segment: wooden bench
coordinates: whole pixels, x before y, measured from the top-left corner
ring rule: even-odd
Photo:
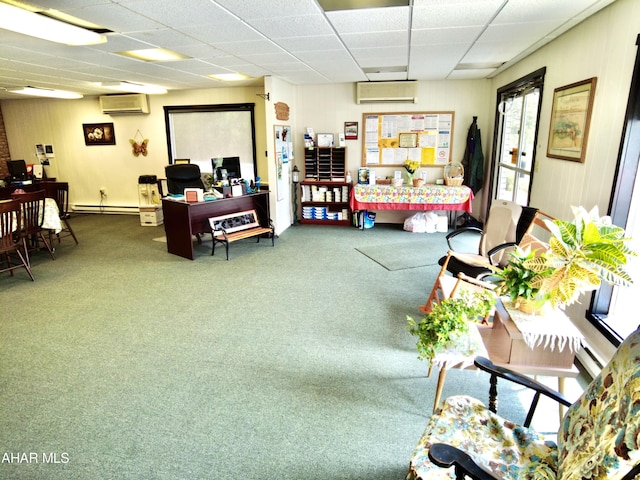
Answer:
[[[215,255],[215,247],[217,243],[224,244],[226,249],[226,257],[229,261],[229,243],[239,240],[253,237],[257,237],[257,242],[259,242],[261,236],[266,234],[272,239],[272,246],[275,246],[275,238],[274,227],[270,219],[268,228],[260,225],[257,214],[255,209],[253,209],[209,218],[213,242],[211,255]]]

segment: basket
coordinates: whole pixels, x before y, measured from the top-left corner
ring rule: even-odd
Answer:
[[[463,183],[463,178],[462,178],[445,177],[444,181],[447,186],[461,186]]]
[[[445,166],[444,171],[444,181],[447,186],[461,186],[463,182],[464,178],[464,168],[462,164],[456,162]]]
[[[413,181],[413,187],[420,187],[424,185],[424,179],[422,178],[414,178]]]
[[[391,182],[392,186],[397,187],[401,187],[403,184],[403,179],[401,178],[395,178],[391,180]]]

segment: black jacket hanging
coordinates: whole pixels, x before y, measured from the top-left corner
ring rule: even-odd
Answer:
[[[474,195],[482,188],[484,179],[484,158],[482,150],[481,137],[481,132],[477,125],[477,117],[474,116],[468,132],[465,150],[462,163],[464,167],[464,184],[470,187]]]

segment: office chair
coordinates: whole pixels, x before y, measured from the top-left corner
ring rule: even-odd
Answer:
[[[167,186],[170,194],[183,194],[185,188],[200,188],[205,189],[201,176],[200,167],[196,164],[182,164],[178,165],[169,165],[165,167],[165,172],[167,179]]]
[[[22,244],[20,235],[21,227],[20,202],[17,200],[6,201],[0,202],[0,255],[5,257],[6,267],[0,268],[0,272],[9,271],[13,277],[13,270],[20,268],[25,268],[32,281],[34,280],[30,267],[20,249]],[[10,253],[16,253],[20,262],[19,264],[11,264]]]

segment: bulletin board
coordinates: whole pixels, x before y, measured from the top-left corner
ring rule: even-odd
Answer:
[[[369,167],[402,166],[406,160],[416,160],[424,167],[441,167],[448,164],[453,156],[451,151],[454,127],[455,111],[441,111],[439,112],[413,112],[367,113],[363,114],[362,166]]]

